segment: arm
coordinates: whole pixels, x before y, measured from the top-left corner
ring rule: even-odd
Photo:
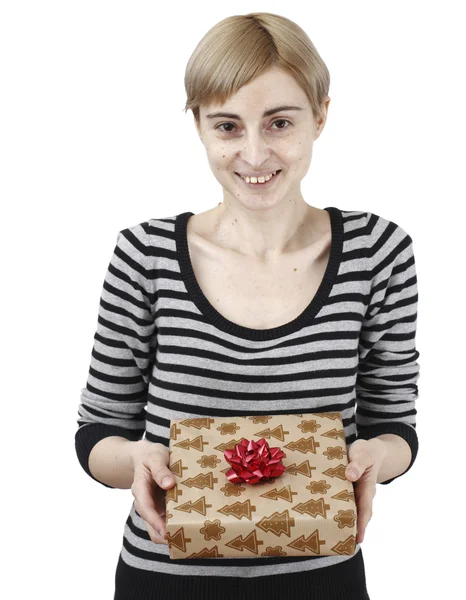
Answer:
[[[380,438],[386,446],[386,456],[379,483],[388,484],[411,468],[418,451],[418,439],[416,431],[415,404],[418,397],[418,383],[420,368],[417,360],[419,356],[415,343],[417,316],[417,281],[412,239],[402,228],[391,222],[372,215],[373,235],[369,261],[372,285],[370,303],[363,320],[360,337],[359,352],[360,359],[356,384],[356,422],[358,430],[358,437],[363,439]]]
[[[380,440],[385,446],[385,457],[377,478],[377,483],[385,483],[396,478],[407,471],[411,462],[412,454],[411,448],[404,438],[393,434],[384,434],[375,438]]]
[[[145,227],[140,224],[119,232],[116,245],[105,278],[99,306],[97,326],[86,387],[81,390],[81,402],[78,409],[79,417],[75,440],[76,453],[82,467],[88,475],[106,487],[114,487],[110,481],[121,483],[127,488],[129,468],[128,456],[122,450],[124,440],[134,442],[141,440],[145,429],[145,408],[156,345],[156,331],[153,305],[154,299],[153,286],[149,264],[151,252]],[[91,451],[99,444],[92,456],[92,472],[89,463]],[[114,471],[118,464],[121,469],[120,475]],[[104,438],[113,438],[103,442]]]
[[[152,445],[146,440],[142,440],[134,442],[123,437],[113,436],[109,436],[99,441],[92,449],[89,456],[89,468],[93,478],[102,483],[108,487],[124,489],[130,489],[134,479],[134,458],[141,448],[145,445]]]

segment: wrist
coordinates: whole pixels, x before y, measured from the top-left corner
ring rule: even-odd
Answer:
[[[142,439],[137,441],[132,441],[128,440],[128,445],[127,447],[130,459],[133,466],[134,467],[135,462],[137,458],[141,456],[142,453],[146,452],[148,448],[153,447],[152,443],[145,439]]]
[[[381,442],[385,447],[384,457],[378,475],[377,482],[380,483],[390,480],[401,475],[407,470],[411,460],[411,449],[408,443],[405,439],[395,434],[383,434],[374,438]]]

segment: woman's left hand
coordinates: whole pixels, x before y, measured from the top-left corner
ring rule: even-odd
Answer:
[[[373,438],[368,440],[358,439],[349,446],[348,455],[349,462],[346,468],[345,474],[348,480],[354,483],[355,500],[357,508],[357,532],[356,543],[362,543],[365,533],[366,527],[372,516],[372,507],[373,499],[376,493],[377,477],[386,454],[387,450],[384,442],[381,439]],[[356,472],[354,476],[350,475],[353,468]]]

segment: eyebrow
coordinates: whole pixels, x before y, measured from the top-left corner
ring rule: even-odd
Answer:
[[[265,111],[262,116],[265,117],[269,116],[278,112],[282,112],[293,110],[303,110],[301,107],[284,105],[271,109]],[[238,115],[233,113],[221,112],[214,112],[216,113],[207,114],[206,117],[209,118],[215,118],[219,117],[235,119],[239,120],[242,118]]]

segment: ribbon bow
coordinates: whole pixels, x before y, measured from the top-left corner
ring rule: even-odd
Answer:
[[[279,477],[287,468],[280,461],[286,454],[278,447],[270,448],[264,437],[257,442],[243,438],[240,443],[236,444],[234,450],[228,449],[224,451],[225,460],[233,467],[225,474],[231,483],[240,483],[255,484],[263,480]]]

